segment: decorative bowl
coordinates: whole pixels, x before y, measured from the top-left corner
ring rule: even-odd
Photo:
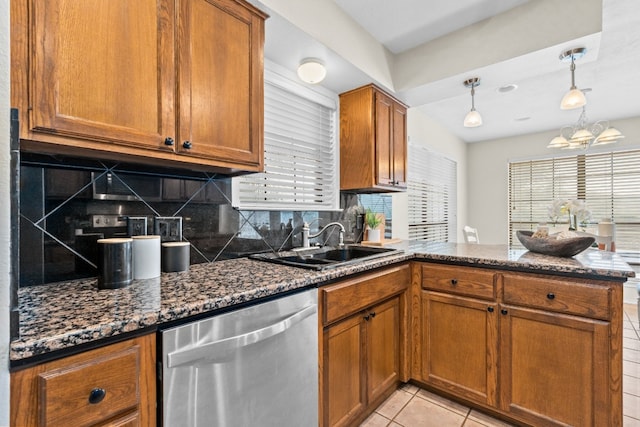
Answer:
[[[519,240],[529,251],[553,256],[564,257],[571,257],[583,251],[592,245],[595,241],[595,237],[583,236],[560,239],[557,239],[553,236],[542,238],[532,238],[533,231],[517,230],[516,235]]]

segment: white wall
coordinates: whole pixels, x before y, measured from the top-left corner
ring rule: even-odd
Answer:
[[[562,150],[547,149],[546,146],[551,139],[558,134],[559,130],[525,135],[476,143],[468,144],[468,222],[478,229],[480,239],[483,244],[504,244],[508,242],[508,161],[516,160],[546,157],[553,155],[563,155]],[[589,152],[618,150],[626,148],[640,148],[640,117],[627,119],[615,120],[611,123],[626,136],[620,143],[597,150],[591,148]]]
[[[9,157],[9,104],[10,84],[9,74],[10,66],[9,45],[9,1],[0,1],[0,426],[9,426],[9,374],[8,370],[9,350],[9,298],[10,238],[10,202],[9,190],[10,186],[9,173],[10,166]]]
[[[461,230],[467,219],[467,144],[456,137],[443,127],[424,114],[417,108],[409,108],[407,114],[407,134],[410,142],[423,145],[457,162],[457,210],[458,214],[457,221],[457,241],[463,241]],[[393,237],[408,239],[407,193],[393,194]]]

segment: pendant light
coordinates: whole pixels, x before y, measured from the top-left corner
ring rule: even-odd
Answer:
[[[477,127],[482,125],[482,118],[480,114],[476,111],[474,103],[475,87],[480,85],[480,78],[475,77],[465,80],[464,83],[465,87],[471,88],[471,95],[472,105],[471,109],[465,117],[464,122],[464,127]]]
[[[563,110],[573,109],[583,107],[587,102],[584,93],[575,86],[575,60],[584,56],[586,52],[586,48],[580,47],[563,52],[559,57],[561,61],[565,61],[570,60],[571,62],[570,68],[571,74],[571,86],[569,92],[567,92],[561,100],[560,107]]]

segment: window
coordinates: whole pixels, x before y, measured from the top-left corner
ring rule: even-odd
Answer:
[[[265,83],[264,156],[265,172],[236,178],[233,185],[234,195],[233,206],[241,209],[264,210],[310,210],[323,211],[339,209],[338,155],[337,150],[336,123],[337,97],[309,89],[272,71],[265,70]]]
[[[369,208],[372,212],[384,214],[385,220],[384,237],[390,239],[392,238],[393,215],[392,208],[392,196],[387,194],[357,194],[358,204],[361,205],[365,210]]]
[[[457,225],[457,166],[456,162],[426,148],[410,143],[408,149],[408,207],[409,239],[413,240],[436,241],[442,242],[455,241]]]
[[[603,219],[610,218],[616,223],[616,246],[618,250],[633,251],[640,251],[640,167],[640,150],[587,154],[558,158],[513,162],[509,163],[509,243],[518,244],[513,232],[519,229],[532,230],[539,222],[550,222],[547,209],[554,199],[580,199],[585,201],[592,214],[590,226],[594,226]],[[569,218],[562,218],[561,221],[567,222]]]

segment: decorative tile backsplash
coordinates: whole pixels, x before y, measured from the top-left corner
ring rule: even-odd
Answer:
[[[231,178],[214,174],[168,170],[143,170],[134,165],[44,156],[22,155],[20,175],[20,286],[38,285],[97,275],[97,238],[118,237],[140,234],[161,234],[164,240],[181,240],[191,242],[191,264],[246,256],[251,253],[282,250],[301,245],[300,230],[304,222],[310,223],[312,231],[330,221],[341,221],[347,230],[345,242],[357,241],[360,236],[355,232],[357,204],[385,213],[388,228],[391,222],[390,197],[383,195],[362,195],[342,194],[341,201],[342,212],[290,211],[242,211],[231,208]],[[329,244],[337,244],[337,230],[326,232]]]

